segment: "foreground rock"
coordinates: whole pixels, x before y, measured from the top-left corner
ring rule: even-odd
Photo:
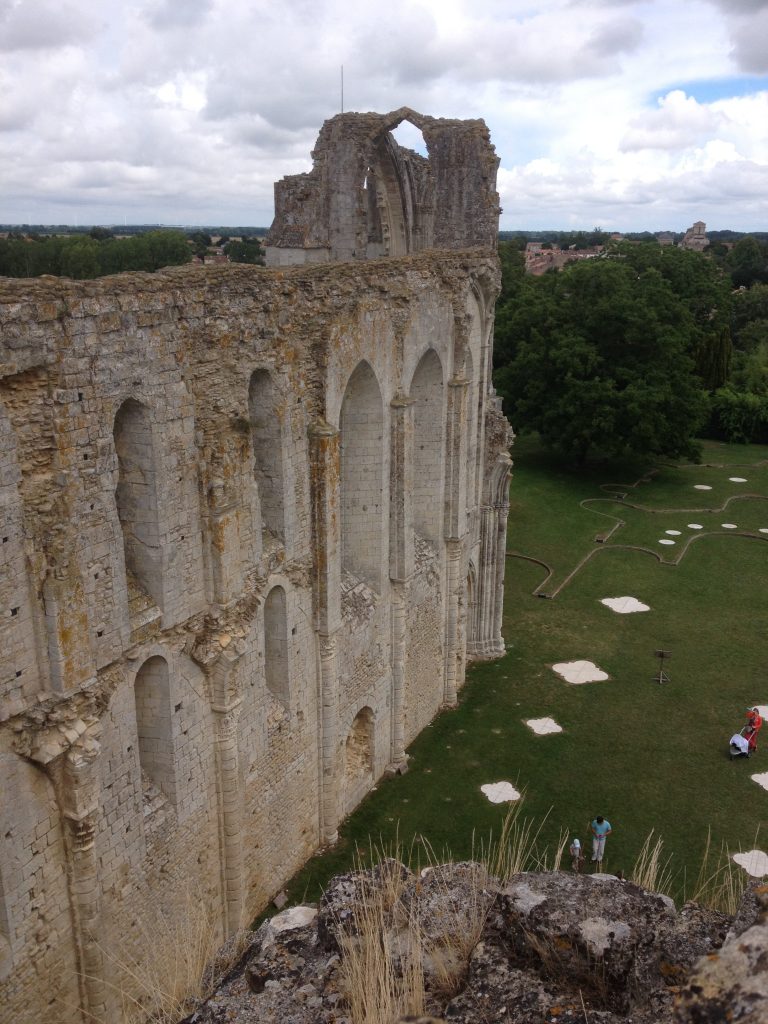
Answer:
[[[202,1024],[352,1024],[351,987],[357,986],[359,998],[378,998],[388,977],[396,989],[406,976],[421,993],[421,1000],[388,1002],[388,1020],[440,1020],[454,1024],[541,1024],[545,1021],[564,1024],[708,1024],[728,1020],[753,1024],[768,1021],[768,924],[765,919],[766,891],[753,885],[735,919],[690,903],[678,911],[669,899],[613,877],[544,873],[519,873],[504,887],[475,864],[445,865],[420,878],[392,860],[373,870],[335,878],[318,908],[291,908],[259,928],[244,965],[188,1020]],[[350,964],[363,965],[363,973],[351,981]]]

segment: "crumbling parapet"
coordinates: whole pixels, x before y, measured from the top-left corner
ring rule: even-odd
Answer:
[[[339,114],[324,123],[314,149],[312,172],[286,177],[275,184],[275,218],[266,240],[266,259],[269,266],[400,256],[429,249],[495,248],[500,210],[496,187],[497,157],[484,121],[433,118],[404,107],[388,114],[362,113]],[[390,132],[405,120],[422,131],[428,154],[426,158],[398,144]]]

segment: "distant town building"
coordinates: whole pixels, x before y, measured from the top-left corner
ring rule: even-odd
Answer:
[[[685,233],[680,243],[680,246],[691,251],[701,252],[710,244],[705,232],[706,228],[705,222],[697,221]]]

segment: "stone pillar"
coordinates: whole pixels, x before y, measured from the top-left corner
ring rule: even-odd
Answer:
[[[410,583],[414,566],[413,516],[412,512],[413,474],[412,442],[413,436],[413,400],[399,395],[391,403],[390,513],[390,524],[391,638],[392,712],[390,760],[390,770],[402,770],[408,761],[405,752],[405,725],[406,619],[410,593]]]
[[[314,624],[319,649],[320,725],[320,756],[319,761],[320,799],[320,836],[322,844],[333,844],[338,838],[337,828],[340,817],[339,675],[336,638],[341,623],[340,504],[340,435],[338,430],[324,421],[319,421],[309,429],[309,442],[313,552],[313,602]]]
[[[513,460],[505,452],[498,455],[488,482],[488,503],[483,506],[481,514],[480,559],[478,575],[479,605],[473,649],[478,656],[487,657],[503,655],[505,648],[501,630],[503,611],[503,585],[506,551],[506,534],[509,504],[508,492]]]
[[[107,1020],[107,990],[104,974],[104,956],[98,933],[101,905],[98,861],[95,856],[94,842],[99,814],[100,789],[97,762],[100,746],[95,736],[99,725],[93,725],[64,753],[45,763],[45,769],[51,778],[62,818],[69,893],[72,916],[81,1004],[85,1020]]]
[[[91,638],[84,590],[80,575],[69,566],[57,566],[46,576],[43,587],[48,653],[52,688],[58,692],[64,692],[83,684],[92,676],[94,669]]]
[[[237,726],[242,700],[236,669],[242,655],[241,646],[232,640],[221,652],[217,658],[206,666],[213,698],[215,760],[221,858],[221,886],[223,906],[224,934],[228,938],[242,927],[245,902],[242,843],[243,827],[242,813],[244,797],[242,793]]]
[[[503,655],[506,649],[502,633],[504,586],[506,558],[507,529],[509,509],[509,485],[513,463],[508,455],[502,454],[497,461],[498,479],[494,502],[497,518],[495,581],[495,595],[491,634],[492,654]]]
[[[456,706],[459,682],[458,676],[459,648],[459,595],[463,582],[461,578],[461,557],[466,528],[467,488],[467,402],[469,382],[462,378],[453,378],[448,385],[448,397],[444,535],[446,543],[446,606],[444,700],[445,706]]]

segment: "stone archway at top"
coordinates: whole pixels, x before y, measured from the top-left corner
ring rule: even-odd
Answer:
[[[419,211],[423,203],[429,166],[425,139],[420,129],[406,119],[388,131],[384,131],[374,143],[371,162],[367,169],[363,184],[364,200],[367,213],[367,258],[386,255],[401,256],[428,247],[430,232],[428,226],[422,222]]]

